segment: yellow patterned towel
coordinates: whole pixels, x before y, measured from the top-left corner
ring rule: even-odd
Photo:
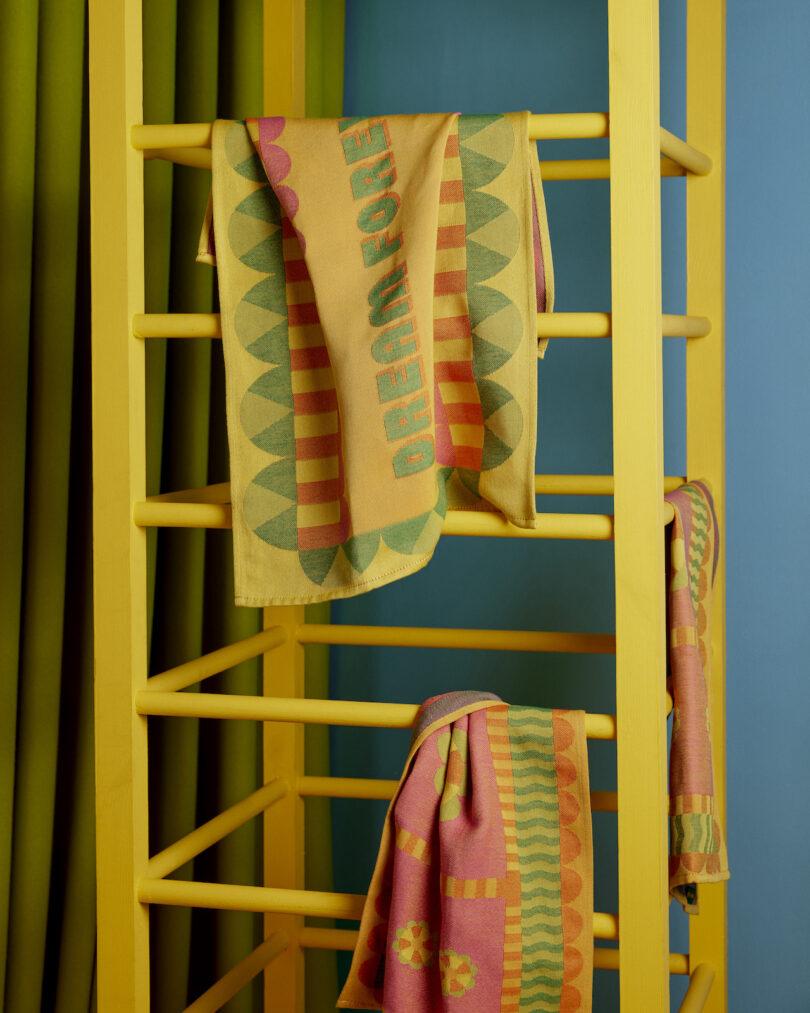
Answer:
[[[528,113],[490,116],[433,115],[334,120],[291,120],[278,117],[215,124],[213,142],[213,231],[205,227],[200,258],[218,267],[226,373],[237,603],[247,605],[311,602],[357,594],[422,568],[432,555],[447,509],[498,510],[517,526],[535,526],[533,478],[536,429],[536,312],[551,309],[552,291],[549,245],[535,146],[528,140]]]

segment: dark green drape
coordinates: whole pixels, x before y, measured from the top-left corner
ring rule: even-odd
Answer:
[[[86,230],[80,230],[80,208],[86,212],[81,190],[87,179],[84,69],[85,7],[83,0],[40,0],[40,4],[3,4],[0,25],[3,124],[0,188],[3,213],[1,291],[6,320],[2,344],[2,440],[6,493],[1,520],[3,572],[1,648],[3,700],[0,875],[0,957],[6,1010],[89,1008],[92,990],[94,913],[92,862],[92,715],[86,453],[87,401]],[[74,361],[82,363],[83,375],[73,384]]]
[[[0,431],[5,487],[0,518],[0,954],[0,993],[9,1012],[94,1009],[95,907],[93,841],[92,622],[89,303],[86,0],[41,0],[0,5],[0,199],[2,206],[0,297],[4,309],[0,361]],[[144,0],[144,122],[197,121],[261,113],[261,0]],[[147,342],[147,482],[150,492],[196,486],[227,479],[222,353],[218,341]],[[226,532],[164,531],[149,536],[150,668],[157,671],[257,631],[262,615],[233,605],[231,540]],[[260,729],[251,723],[181,721],[154,721],[150,734],[151,845],[158,849],[254,789],[261,778]],[[196,244],[210,180],[204,172],[149,161],[145,180],[147,312],[216,310],[215,273],[195,261]],[[261,916],[167,908],[153,910],[153,1008],[178,1010],[252,949],[261,937]],[[308,0],[308,115],[341,114],[343,0]],[[257,881],[261,859],[260,821],[253,821],[177,874],[237,883]],[[309,886],[331,887],[329,802],[308,799]],[[333,954],[308,954],[311,1011],[333,1005],[336,988]],[[243,693],[259,692],[260,665],[252,661],[211,681],[212,689]],[[328,688],[328,650],[307,649],[308,692],[321,696]],[[326,772],[328,740],[320,729],[306,739],[309,772]],[[257,981],[227,1005],[233,1011],[260,1009],[260,986]],[[328,619],[328,608],[310,618]]]

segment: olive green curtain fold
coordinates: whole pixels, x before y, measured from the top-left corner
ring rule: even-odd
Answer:
[[[35,4],[3,4],[0,8],[0,101],[4,125],[0,133],[0,199],[3,210],[3,226],[0,230],[0,303],[3,308],[2,340],[0,344],[0,436],[3,442],[4,495],[0,499],[0,618],[0,997],[5,989],[11,877],[20,628],[22,597],[27,426],[28,342],[30,319],[31,263],[33,236],[38,12]]]
[[[3,829],[11,828],[11,865],[3,855],[3,883],[11,886],[2,910],[5,1008],[23,1013],[40,1010],[53,986],[53,962],[45,959],[50,928],[67,899],[61,878],[64,849],[55,850],[57,783],[63,788],[80,739],[63,768],[60,753],[60,700],[81,695],[80,670],[64,653],[74,342],[86,340],[75,328],[81,167],[85,7],[83,0],[42,0],[37,4],[2,5],[9,22],[2,27],[4,73],[15,75],[3,90],[3,209],[13,215],[15,247],[3,259],[3,302],[14,314],[4,352],[14,357],[1,371],[10,388],[0,398],[11,418],[3,420],[4,457],[8,453],[14,517],[2,519],[3,538],[14,539],[3,565],[10,563],[8,578],[18,580],[22,561],[21,598],[3,604],[3,619],[18,626],[0,633],[4,653],[19,649],[17,671],[3,671],[4,693],[13,695],[13,682],[18,678],[16,701],[3,702],[4,721],[16,720],[16,734],[3,735],[3,750],[13,750],[13,823],[3,811]],[[70,812],[58,825],[59,832],[78,833],[92,849],[92,823],[77,827]],[[10,781],[4,755],[4,803]],[[81,748],[87,751],[87,728],[84,724]],[[22,504],[24,525],[18,521]],[[35,148],[29,143],[34,129]]]
[[[95,911],[93,805],[93,695],[91,515],[86,0],[43,0],[0,5],[0,199],[2,203],[0,294],[4,322],[0,354],[0,429],[5,487],[0,506],[0,927],[0,995],[13,1013],[54,1009],[60,1013],[95,1009]],[[144,0],[144,121],[205,120],[261,114],[261,0]],[[227,478],[222,351],[217,341],[147,342],[147,491],[195,487]],[[257,631],[262,613],[233,606],[231,541],[226,532],[166,531],[149,533],[150,668],[157,671]],[[261,779],[260,727],[250,723],[173,720],[151,722],[152,848],[160,848],[254,789]],[[195,264],[196,241],[211,179],[203,172],[150,161],[145,170],[146,304],[148,312],[216,310],[215,276],[209,267]],[[261,936],[261,915],[154,909],[153,1009],[178,1010],[249,952]],[[341,114],[343,0],[308,0],[308,114]],[[261,828],[256,820],[195,861],[195,875],[227,882],[251,882],[261,863]],[[308,847],[311,859],[308,886],[331,886],[329,802],[308,800]],[[333,1004],[336,988],[334,955],[314,954],[309,1010]],[[244,694],[260,691],[260,663],[251,661],[212,680],[211,688]],[[314,696],[328,691],[328,648],[307,648],[308,688]],[[328,736],[320,729],[306,741],[309,772],[328,772]],[[236,1013],[260,1009],[259,980],[227,1004]],[[328,620],[323,607],[309,618]]]

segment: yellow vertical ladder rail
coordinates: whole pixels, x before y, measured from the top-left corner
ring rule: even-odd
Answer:
[[[306,0],[263,0],[263,114],[303,117],[305,113]],[[305,886],[304,823],[304,800],[296,790],[265,812],[263,821],[264,839],[263,886],[302,890]],[[282,932],[289,941],[287,948],[266,967],[264,973],[265,1009],[301,1013],[305,1010],[305,964],[299,936],[304,927],[304,917],[299,914],[267,912],[264,917],[264,936]],[[264,611],[264,628],[280,626],[288,632],[285,644],[263,656],[263,691],[266,696],[303,697],[305,690],[304,648],[294,633],[305,621],[305,608],[301,606],[268,607]],[[263,726],[263,773],[265,782],[279,776],[294,786],[304,775],[304,725],[265,722]]]
[[[660,211],[660,148],[658,0],[608,0],[610,98],[611,234],[616,632],[617,759],[620,957],[619,967],[621,1010],[663,1013],[669,1009],[667,881],[664,556],[661,268]]]
[[[690,478],[706,478],[711,485],[721,538],[721,553],[713,594],[712,667],[711,685],[713,754],[719,816],[725,825],[725,604],[723,538],[725,530],[724,397],[724,282],[725,14],[725,0],[687,0],[687,131],[689,140],[712,158],[713,171],[705,177],[687,176],[687,308],[701,306],[700,312],[710,317],[710,335],[696,342],[687,342],[687,473]],[[700,914],[690,919],[690,955],[693,968],[703,963],[712,966],[716,976],[704,1008],[709,1013],[724,1013],[727,1008],[727,918],[726,883],[699,885]]]
[[[147,1011],[149,997],[148,908],[136,902],[134,883],[145,874],[148,859],[146,719],[134,713],[133,693],[145,687],[147,672],[146,568],[145,531],[134,525],[131,506],[145,494],[144,381],[144,343],[132,337],[132,315],[143,313],[143,156],[129,145],[130,127],[142,120],[141,8],[139,0],[91,0],[89,5],[93,412],[95,662],[96,674],[95,709],[98,911],[98,1005],[101,1010]]]

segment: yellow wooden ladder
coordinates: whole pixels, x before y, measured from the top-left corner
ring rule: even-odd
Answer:
[[[446,534],[541,538],[615,539],[616,635],[352,627],[306,624],[302,607],[266,609],[263,633],[150,678],[147,671],[146,528],[150,526],[230,527],[228,486],[145,496],[145,341],[153,337],[219,338],[219,318],[210,314],[144,315],[143,160],[146,155],[202,167],[210,164],[210,124],[142,126],[141,0],[90,0],[90,25],[95,525],[97,810],[100,1010],[147,1011],[149,1004],[149,905],[174,904],[266,912],[265,941],[189,1009],[216,1010],[254,975],[264,970],[266,1009],[294,1013],[304,1010],[303,950],[308,947],[352,949],[356,932],[305,927],[304,916],[359,918],[363,897],[303,890],[303,797],[387,798],[395,787],[391,781],[306,777],[303,768],[303,723],[409,726],[415,705],[306,700],[303,696],[304,644],[387,644],[616,654],[617,715],[588,715],[588,736],[617,739],[617,793],[593,792],[593,808],[619,810],[619,913],[595,913],[594,936],[621,941],[619,950],[596,947],[595,966],[619,968],[622,1013],[662,1013],[669,1008],[669,974],[688,974],[691,980],[681,1011],[726,1011],[726,885],[701,886],[701,914],[690,919],[690,953],[669,953],[667,877],[664,525],[672,516],[663,494],[683,480],[663,475],[662,337],[687,336],[687,476],[711,481],[721,532],[724,520],[723,347],[724,277],[724,0],[687,0],[687,144],[659,127],[658,9],[655,0],[609,0],[610,112],[533,116],[530,130],[535,138],[610,136],[610,158],[543,163],[545,179],[610,178],[612,313],[539,314],[538,335],[558,338],[601,337],[612,339],[615,476],[536,476],[537,492],[614,495],[615,514],[542,514],[535,532],[515,529],[494,515],[452,514],[444,525]],[[147,716],[178,715],[264,721],[264,787],[156,856],[148,852]],[[304,115],[304,0],[265,0],[265,107],[276,114]],[[260,813],[283,845],[267,858],[261,887],[185,882],[165,878],[189,859]],[[685,174],[687,178],[687,317],[661,315],[660,177]],[[713,659],[714,746],[721,817],[725,809],[724,591],[722,561],[715,589]],[[265,697],[241,697],[181,691],[241,660],[264,656]]]

